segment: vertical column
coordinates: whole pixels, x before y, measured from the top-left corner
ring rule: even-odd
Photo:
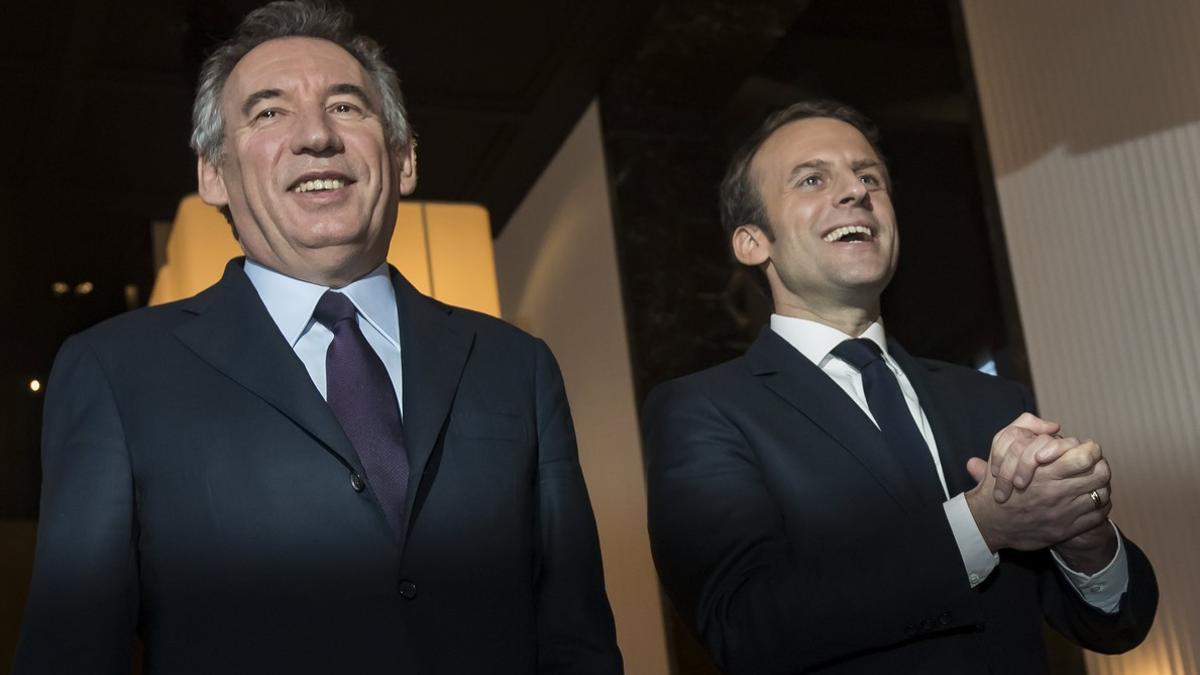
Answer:
[[[649,548],[641,449],[614,234],[598,107],[593,103],[516,210],[494,245],[503,317],[546,340],[560,362],[575,423],[580,456],[598,526],[608,595],[616,620],[618,642],[629,673],[665,673],[669,672],[660,593]]]

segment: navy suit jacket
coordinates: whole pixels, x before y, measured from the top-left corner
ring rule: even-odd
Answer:
[[[402,349],[405,437],[411,470],[406,541],[397,542],[370,490],[351,476],[365,475],[354,449],[242,270],[241,260],[233,260],[219,283],[191,299],[122,315],[71,338],[62,347],[48,385],[44,419],[42,500],[34,574],[16,661],[15,673],[127,673],[135,630],[144,640],[146,673],[619,673],[621,662],[604,587],[595,524],[579,465],[570,415],[558,367],[545,344],[494,318],[440,304],[420,294],[393,269]]]
[[[1002,552],[1000,565],[985,582],[972,590],[942,507],[921,505],[877,429],[855,403],[824,373],[767,327],[742,358],[659,386],[647,399],[643,417],[647,449],[650,536],[657,569],[671,599],[722,667],[729,673],[1009,673],[1025,675],[1048,672],[1042,634],[1043,617],[1074,642],[1101,652],[1123,651],[1141,642],[1150,626],[1158,600],[1153,570],[1140,550],[1126,539],[1131,581],[1118,613],[1110,617],[1084,603],[1054,567],[1048,552]],[[932,428],[952,496],[975,485],[964,468],[970,456],[986,457],[994,434],[1031,406],[1024,387],[955,365],[913,359],[893,342],[888,349],[911,381]]]

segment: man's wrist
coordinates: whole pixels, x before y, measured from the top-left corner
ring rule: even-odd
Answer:
[[[1066,542],[1055,545],[1053,549],[1068,568],[1077,572],[1088,575],[1093,575],[1109,566],[1116,557],[1118,552],[1118,540],[1111,524],[1107,521],[1100,526],[1109,534],[1095,545],[1074,546]]]
[[[984,581],[989,576],[999,563],[999,557],[989,549],[979,531],[965,499],[965,494],[959,494],[945,502],[943,506],[952,534],[958,547],[970,586],[974,588]]]
[[[985,494],[980,485],[964,493],[964,498],[981,536],[991,552],[996,553],[1005,547],[998,532],[992,526],[992,516],[994,512],[995,500],[990,494]]]
[[[1085,602],[1109,614],[1117,612],[1120,608],[1121,599],[1128,589],[1129,580],[1128,561],[1120,534],[1115,525],[1110,521],[1106,524],[1112,529],[1116,537],[1117,549],[1115,556],[1104,568],[1096,572],[1089,574],[1072,568],[1052,546],[1051,553],[1062,574]]]

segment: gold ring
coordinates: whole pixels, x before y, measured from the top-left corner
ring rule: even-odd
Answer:
[[[1101,509],[1103,507],[1103,503],[1099,494],[1097,490],[1092,490],[1090,493],[1090,497],[1093,503],[1097,509]]]

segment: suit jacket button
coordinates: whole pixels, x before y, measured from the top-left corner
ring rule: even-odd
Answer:
[[[357,473],[350,473],[350,484],[353,490],[357,493],[361,493],[365,488],[365,480]]]
[[[417,589],[416,584],[408,580],[402,580],[399,585],[399,594],[404,598],[410,600],[414,599],[416,597]]]

